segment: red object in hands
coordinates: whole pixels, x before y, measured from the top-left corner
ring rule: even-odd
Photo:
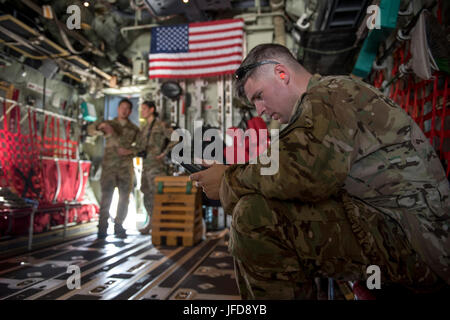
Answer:
[[[267,149],[270,139],[269,133],[267,129],[267,125],[261,117],[254,117],[246,122],[247,128],[245,131],[243,129],[236,127],[231,127],[226,131],[230,133],[233,132],[233,141],[231,146],[226,146],[224,150],[225,159],[227,164],[246,163],[260,155]],[[230,134],[227,136],[231,138]],[[265,137],[261,136],[265,134]]]
[[[356,281],[353,285],[353,292],[358,299],[359,300],[376,300],[376,299],[365,286],[358,281]]]

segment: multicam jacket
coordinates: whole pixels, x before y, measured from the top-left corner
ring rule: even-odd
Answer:
[[[163,160],[156,159],[156,157],[163,153],[166,155],[177,142],[170,141],[172,131],[170,127],[168,127],[166,123],[156,118],[153,120],[154,124],[148,123],[140,130],[136,146],[137,147],[133,148],[135,155],[139,152],[144,150],[148,153],[145,159],[143,159],[143,169],[159,166],[163,166]]]
[[[343,189],[349,194],[349,198],[359,200],[396,220],[402,228],[411,244],[433,270],[450,284],[450,240],[449,236],[450,212],[450,195],[449,184],[437,155],[419,127],[402,109],[371,86],[347,76],[337,76],[321,77],[315,74],[309,82],[307,91],[298,102],[288,125],[280,132],[279,151],[279,171],[273,175],[260,175],[261,164],[234,165],[227,169],[221,183],[220,198],[225,211],[230,214],[241,196],[251,193],[259,193],[268,198],[306,202],[316,202],[341,194]]]
[[[111,135],[104,135],[105,139],[105,145],[104,154],[102,162],[102,171],[129,170],[133,165],[132,159],[134,155],[122,156],[117,153],[117,149],[120,147],[130,150],[135,143],[140,129],[130,121],[128,119],[125,124],[121,125],[120,121],[116,117],[114,120],[102,121],[108,123],[113,129],[114,133]],[[97,134],[103,134],[103,133],[95,130],[100,121],[93,124],[88,132],[92,135]]]

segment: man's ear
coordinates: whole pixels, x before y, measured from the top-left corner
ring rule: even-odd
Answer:
[[[274,71],[277,78],[278,78],[287,84],[288,83],[289,83],[290,78],[290,74],[288,69],[283,65],[281,64],[279,64],[275,66]]]

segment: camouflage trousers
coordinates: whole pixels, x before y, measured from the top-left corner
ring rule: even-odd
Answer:
[[[314,278],[332,278],[338,280],[367,280],[367,266],[379,265],[381,273],[381,287],[387,283],[395,283],[412,289],[433,290],[439,282],[438,278],[411,248],[404,234],[394,221],[362,203],[354,200],[332,199],[312,204],[290,202],[267,199],[257,194],[250,194],[242,197],[234,207],[230,235],[229,249],[234,258],[237,282],[242,299],[317,299],[318,293]]]
[[[144,198],[143,200],[145,209],[146,209],[148,216],[149,223],[151,223],[151,219],[153,211],[154,195],[156,192],[156,188],[154,180],[156,176],[165,176],[166,172],[162,166],[154,166],[156,167],[144,168],[143,170],[141,180],[141,190],[143,194]]]
[[[117,187],[119,192],[119,197],[116,215],[114,222],[117,225],[122,225],[126,217],[128,212],[129,197],[132,189],[134,173],[131,166],[130,169],[121,171],[107,170],[102,171],[101,180],[100,179],[102,196],[101,197],[99,217],[99,230],[105,233],[108,227],[109,212],[115,188]]]

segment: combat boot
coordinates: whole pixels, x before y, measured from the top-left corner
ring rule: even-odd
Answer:
[[[106,238],[108,234],[107,235],[107,230],[108,226],[104,227],[100,227],[99,225],[97,235],[98,240],[99,239],[104,239]]]
[[[146,235],[150,234],[152,227],[151,223],[146,224],[143,228],[139,229],[139,231],[142,235]]]
[[[114,229],[115,236],[118,238],[124,239],[127,238],[126,230],[122,227],[122,225],[115,224]]]
[[[102,232],[98,231],[97,236],[98,239],[105,239],[107,237],[107,233],[106,232]]]

